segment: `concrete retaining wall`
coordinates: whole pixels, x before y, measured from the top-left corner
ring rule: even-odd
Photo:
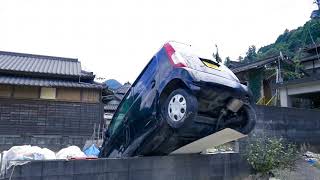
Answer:
[[[238,154],[218,154],[216,155],[183,155],[175,156],[153,157],[145,157],[122,159],[105,159],[91,160],[51,161],[34,161],[28,164],[15,167],[12,176],[12,180],[41,180],[45,179],[56,180],[212,180],[233,180],[242,179],[249,175],[249,168],[245,161],[244,162]],[[8,179],[13,169],[11,169],[6,176],[6,179]]]
[[[256,106],[257,114],[257,123],[255,128],[252,133],[263,135],[270,136],[282,137],[296,143],[301,144],[307,144],[320,147],[320,111],[316,110],[303,109],[291,108],[284,108],[264,106]]]

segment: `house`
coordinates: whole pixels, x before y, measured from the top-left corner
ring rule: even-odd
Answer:
[[[304,69],[309,75],[302,78],[295,79],[284,82],[278,84],[278,88],[280,89],[280,96],[281,106],[286,107],[310,108],[320,108],[320,44],[316,44],[304,49],[304,54],[299,60]]]
[[[276,73],[272,70],[277,64],[279,60],[279,56],[270,57],[262,60],[248,63],[241,63],[232,61],[228,67],[232,70],[239,79],[241,83],[247,85],[251,91],[256,102],[261,100],[265,102],[262,104],[267,104],[272,98],[276,92],[275,86],[276,82]]]
[[[106,127],[108,127],[113,116],[123,98],[128,90],[129,90],[131,86],[132,85],[128,82],[121,86],[117,89],[113,91],[112,92],[112,93],[108,95],[103,97],[104,107],[104,116]]]
[[[289,59],[276,56],[253,62],[244,64],[233,63],[234,65],[230,67],[231,69],[237,76],[242,83],[248,85],[252,92],[258,104],[271,105],[278,105],[284,107],[309,108],[313,109],[316,108],[320,108],[320,44],[310,46],[304,49],[301,57],[298,59],[302,67],[299,70],[303,72],[304,76],[300,78],[295,78],[283,80],[283,72],[281,68],[281,75],[278,68],[280,62],[281,66],[292,63]]]
[[[81,145],[84,141],[92,135],[94,127],[99,127],[103,122],[103,108],[101,100],[101,94],[102,86],[94,82],[95,75],[91,72],[87,72],[81,69],[81,63],[76,59],[48,56],[20,53],[0,51],[0,149],[4,149],[8,146],[23,144],[46,145],[54,149],[70,144]],[[4,143],[9,139],[11,138],[9,144]]]

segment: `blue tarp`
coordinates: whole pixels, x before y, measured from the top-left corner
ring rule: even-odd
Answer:
[[[90,147],[85,150],[84,149],[84,153],[88,156],[93,156],[98,157],[98,156],[100,152],[100,151],[93,143]]]

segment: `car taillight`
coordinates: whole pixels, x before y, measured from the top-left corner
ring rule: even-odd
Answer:
[[[185,60],[181,55],[180,53],[175,51],[173,47],[168,43],[167,42],[164,46],[165,49],[169,58],[171,64],[175,67],[187,67],[187,64]]]

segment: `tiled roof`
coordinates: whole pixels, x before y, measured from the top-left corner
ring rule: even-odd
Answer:
[[[54,75],[81,76],[81,66],[80,62],[76,59],[57,57],[37,55],[20,53],[8,52],[0,51],[0,71],[5,72],[10,71],[30,73],[50,74]]]
[[[319,82],[320,80],[320,75],[316,74],[308,77],[305,77],[297,79],[287,81],[280,83],[277,84],[276,87],[285,87],[290,85],[294,85],[306,83],[310,83]]]
[[[275,61],[277,61],[279,56],[276,56],[268,58],[261,60],[245,64],[243,64],[239,66],[232,68],[231,69],[233,73],[237,73],[245,71],[252,69],[260,68],[267,64],[271,63]]]
[[[72,81],[63,80],[59,79],[46,79],[38,78],[24,77],[4,76],[0,76],[0,84],[20,85],[34,86],[51,87],[63,87],[82,88],[94,88],[98,89],[102,88],[102,86],[98,84],[91,83],[87,83]]]
[[[119,88],[115,90],[115,94],[126,94],[126,92],[130,89],[131,85],[130,83],[126,83]]]
[[[113,101],[109,101],[106,105],[105,103],[104,110],[109,111],[115,111],[119,105],[120,101],[115,100],[111,100]]]

